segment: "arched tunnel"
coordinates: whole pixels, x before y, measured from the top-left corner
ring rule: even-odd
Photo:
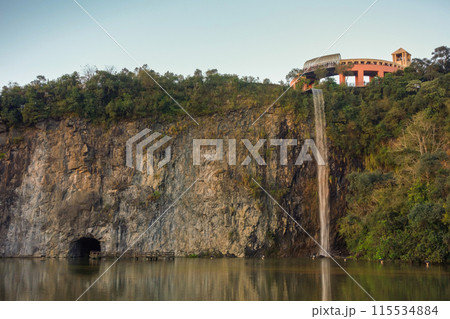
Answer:
[[[70,244],[68,256],[74,258],[88,258],[91,251],[101,251],[101,246],[99,241],[94,238],[83,237],[75,241]]]

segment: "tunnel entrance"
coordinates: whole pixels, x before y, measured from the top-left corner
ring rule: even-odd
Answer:
[[[91,251],[101,251],[101,249],[100,242],[94,238],[91,238],[83,237],[71,243],[69,250],[69,257],[74,258],[88,258]]]

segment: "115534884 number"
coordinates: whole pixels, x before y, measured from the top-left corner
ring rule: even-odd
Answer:
[[[431,315],[438,315],[438,310],[437,306],[431,307],[433,306],[395,306],[373,305],[372,308],[372,315],[376,316],[381,315],[379,316],[402,315],[411,315],[415,316],[415,315],[419,316],[426,315],[426,316]]]

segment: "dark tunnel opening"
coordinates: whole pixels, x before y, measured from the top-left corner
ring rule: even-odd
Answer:
[[[91,251],[99,251],[100,253],[101,249],[100,242],[94,238],[88,238],[84,237],[71,243],[69,250],[69,257],[74,258],[88,258]]]

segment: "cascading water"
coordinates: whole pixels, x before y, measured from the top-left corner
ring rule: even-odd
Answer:
[[[318,165],[318,180],[319,202],[320,228],[320,244],[324,251],[320,250],[319,255],[328,256],[328,252],[330,247],[329,240],[330,211],[329,200],[329,193],[328,180],[329,176],[328,163],[328,154],[326,134],[326,126],[324,102],[322,89],[312,89],[315,113],[315,130],[316,134],[315,141],[317,147],[326,165]]]

